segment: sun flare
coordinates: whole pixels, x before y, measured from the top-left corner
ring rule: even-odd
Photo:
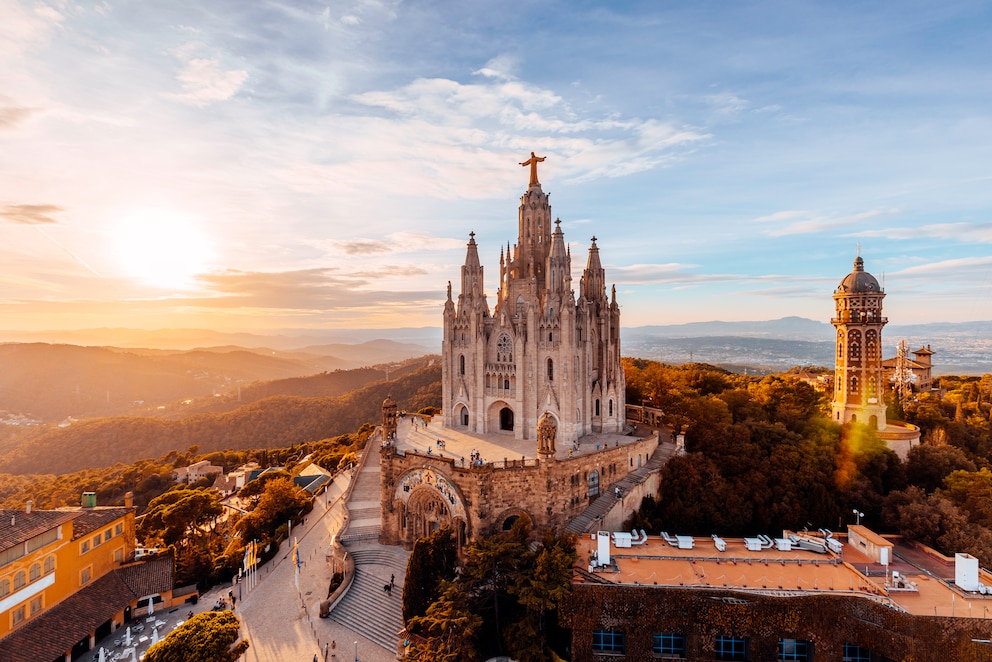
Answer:
[[[148,285],[164,289],[182,289],[191,285],[196,274],[204,272],[210,257],[209,238],[183,214],[164,210],[148,210],[128,216],[117,228],[115,239],[118,259],[127,275]]]

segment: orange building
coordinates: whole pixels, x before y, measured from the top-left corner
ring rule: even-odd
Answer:
[[[0,510],[0,662],[74,660],[91,650],[96,640],[114,631],[147,605],[149,598],[170,607],[173,600],[173,558],[166,556],[142,563],[132,563],[136,544],[134,507],[95,507],[91,494],[86,493],[81,508],[40,511],[31,509],[30,502],[25,510]]]

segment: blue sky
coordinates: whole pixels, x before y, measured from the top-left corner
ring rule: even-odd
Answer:
[[[625,326],[800,316],[829,320],[832,293],[858,252],[887,289],[885,312],[892,323],[992,319],[992,7],[986,2],[496,2],[233,2],[172,0],[87,3],[0,1],[0,328],[187,327],[256,331],[304,327],[438,326],[447,280],[457,289],[469,231],[476,232],[492,304],[500,247],[516,240],[517,206],[528,181],[522,162],[532,150],[547,157],[539,174],[571,247],[576,275],[584,265],[590,237],[596,235],[609,282],[616,284]]]

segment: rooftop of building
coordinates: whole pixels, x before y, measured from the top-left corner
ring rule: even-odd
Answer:
[[[76,514],[68,511],[36,510],[29,512],[24,510],[0,509],[0,551],[6,550],[28,540],[75,518]]]
[[[73,538],[78,538],[107,525],[135,510],[133,507],[115,506],[96,506],[92,507],[77,507],[65,509],[64,512],[74,513]]]
[[[835,552],[822,534],[784,532],[782,538],[706,538],[682,536],[642,536],[624,532],[611,534],[608,565],[595,567],[601,557],[599,540],[594,534],[583,534],[577,542],[578,559],[573,574],[573,584],[602,584],[635,585],[647,587],[720,590],[735,593],[759,593],[778,596],[827,594],[853,596],[882,602],[893,608],[916,615],[988,617],[992,601],[992,589],[987,594],[963,589],[955,583],[955,561],[930,549],[905,543],[899,536],[881,536],[864,527],[850,528],[872,542],[891,545],[891,561],[884,565],[849,543],[847,534],[833,535]],[[982,568],[979,573],[980,584],[992,587],[992,574]]]

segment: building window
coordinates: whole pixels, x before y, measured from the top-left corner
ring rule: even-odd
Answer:
[[[80,571],[80,586],[84,586],[90,582],[92,573],[92,566],[88,566]]]
[[[512,363],[512,343],[510,337],[506,334],[502,334],[498,337],[497,344],[497,354],[496,361],[502,363]]]
[[[14,590],[18,590],[26,585],[26,576],[25,572],[21,571],[15,574],[13,584]]]
[[[29,579],[32,583],[41,577],[41,568],[40,564],[33,564],[30,569]]]
[[[45,559],[44,564],[44,574],[49,574],[55,571],[55,556],[50,556]]]
[[[686,655],[685,650],[685,638],[683,634],[669,633],[659,633],[653,635],[653,653],[665,659],[685,659]]]
[[[92,544],[93,548],[100,546],[101,542],[101,538],[100,534],[98,534],[92,538]]]
[[[609,399],[608,406],[608,415],[612,417],[613,415],[613,401]]]
[[[84,554],[90,551],[90,544],[89,540],[86,540],[81,543],[81,548],[79,553]]]
[[[811,648],[810,642],[804,640],[788,639],[781,639],[778,645],[778,661],[797,661],[808,662],[811,658],[810,652]]]
[[[588,496],[591,497],[598,496],[599,492],[599,474],[595,469],[589,473],[587,484],[588,490]]]
[[[118,535],[122,535],[123,531],[123,524],[121,523],[117,523],[114,528],[114,534],[120,536]]]
[[[119,563],[123,563],[123,550],[124,549],[120,548],[116,550],[115,549],[113,557],[115,562]]]
[[[465,375],[465,359],[464,355],[460,355],[459,358],[459,374],[461,375]]]
[[[550,357],[547,361],[547,377],[548,381],[553,381],[554,377],[553,361]]]
[[[10,580],[5,579],[0,582],[0,598],[7,596],[10,592]]]
[[[871,662],[871,650],[853,644],[845,643],[844,645],[843,662]]]
[[[33,599],[30,603],[30,615],[33,617],[42,611],[42,596],[39,595]]]
[[[12,624],[15,626],[21,624],[25,619],[25,606],[23,605],[13,610],[12,615]]]
[[[104,540],[105,542],[111,540],[112,536],[113,535],[111,530],[109,529],[104,532]]]
[[[595,630],[592,634],[592,648],[593,652],[622,654],[625,652],[624,641],[624,633],[620,631],[610,630]]]
[[[598,417],[599,415],[600,417],[600,400],[596,398],[594,405],[594,415]]]
[[[716,660],[747,660],[747,638],[729,637],[720,636],[716,638],[714,650]]]

